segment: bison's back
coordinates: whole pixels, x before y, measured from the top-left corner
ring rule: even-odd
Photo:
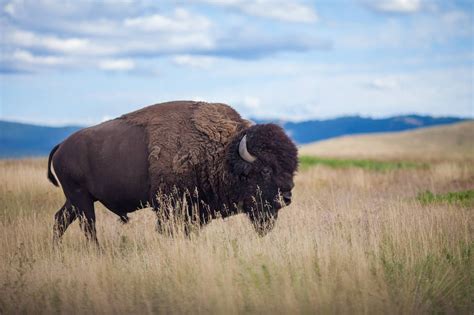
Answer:
[[[77,188],[86,189],[95,200],[99,200],[111,210],[119,214],[136,210],[140,205],[148,203],[149,193],[148,164],[148,151],[145,134],[143,128],[129,124],[121,120],[116,119],[88,128],[79,131],[67,138],[60,146],[53,158],[53,166],[58,178],[64,189],[73,189]]]

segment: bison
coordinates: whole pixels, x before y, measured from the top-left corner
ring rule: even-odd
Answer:
[[[60,183],[66,199],[64,204],[55,215],[53,239],[56,245],[67,228],[75,219],[79,219],[81,227],[88,239],[98,244],[96,232],[94,202],[99,201],[123,221],[127,223],[129,213],[148,206],[152,207],[158,215],[158,230],[170,217],[170,211],[164,204],[162,196],[174,195],[185,196],[188,222],[201,226],[218,217],[226,217],[242,212],[248,216],[258,233],[263,236],[272,228],[281,208],[291,203],[294,175],[297,169],[297,147],[277,124],[253,124],[243,118],[231,107],[224,104],[187,101],[176,101],[152,105],[109,121],[76,132],[52,149],[48,162],[48,178],[57,187]]]

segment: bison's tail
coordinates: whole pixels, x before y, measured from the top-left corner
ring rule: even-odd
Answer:
[[[50,182],[54,185],[58,187],[59,187],[59,184],[57,180],[52,172],[51,167],[52,159],[54,155],[54,154],[57,150],[59,148],[60,144],[57,144],[52,150],[49,155],[48,162],[48,169],[47,176]]]

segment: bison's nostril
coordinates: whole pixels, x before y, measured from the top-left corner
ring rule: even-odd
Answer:
[[[283,199],[286,204],[289,204],[291,201],[292,196],[291,192],[284,192],[282,195]]]

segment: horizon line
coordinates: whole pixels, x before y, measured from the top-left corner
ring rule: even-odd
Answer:
[[[255,117],[245,118],[253,121],[274,122],[295,123],[299,123],[321,121],[327,121],[345,118],[357,118],[377,120],[381,120],[393,118],[400,118],[414,116],[436,118],[440,119],[443,118],[450,118],[464,120],[474,120],[474,114],[472,117],[448,115],[435,115],[419,113],[401,113],[401,114],[382,116],[375,116],[356,114],[347,114],[330,117],[323,117],[319,118],[315,117],[306,119],[287,119],[275,117],[259,118]],[[101,123],[121,117],[117,116],[90,123],[84,122],[62,122],[54,123],[42,122],[19,118],[0,117],[0,122],[13,123],[41,127],[60,128],[77,127],[84,128],[100,124]]]

